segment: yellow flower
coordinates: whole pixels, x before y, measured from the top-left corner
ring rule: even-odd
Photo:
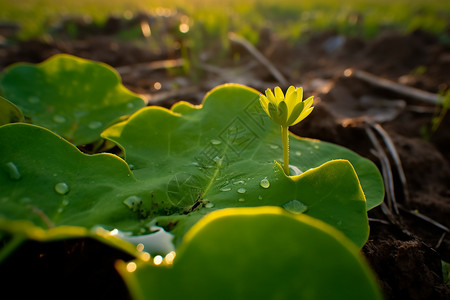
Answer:
[[[275,94],[269,89],[266,90],[265,95],[260,94],[260,102],[262,107],[272,120],[284,127],[292,126],[300,122],[310,114],[314,107],[312,107],[313,101],[313,96],[310,97],[303,101],[303,90],[301,87],[297,88],[290,86],[284,95],[280,87],[276,87],[274,90]]]

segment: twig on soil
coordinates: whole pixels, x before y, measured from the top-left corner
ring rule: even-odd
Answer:
[[[389,152],[389,153],[393,160],[397,170],[401,184],[402,184],[403,193],[406,203],[409,199],[409,192],[407,186],[407,181],[406,177],[400,158],[393,142],[388,133],[383,129],[381,125],[373,122],[369,120],[364,121],[369,125],[380,135],[384,142]],[[398,214],[398,209],[397,212]]]
[[[450,229],[444,225],[421,213],[417,211],[413,211],[406,209],[401,206],[400,207],[401,210],[419,218],[441,229],[448,233],[450,232]]]
[[[441,236],[435,247],[435,249],[439,248],[441,245],[447,233],[448,232],[444,232]]]
[[[285,77],[281,74],[273,64],[258,50],[249,42],[245,39],[235,34],[230,32],[228,35],[229,40],[244,47],[250,53],[271,72],[274,77],[275,77],[282,87],[287,87],[289,84]]]
[[[396,201],[395,195],[394,184],[391,166],[388,158],[382,146],[376,137],[371,127],[369,127],[369,123],[364,123],[366,124],[365,129],[366,133],[371,141],[376,150],[372,153],[379,159],[381,164],[382,174],[385,184],[388,206],[390,212],[395,212],[395,214],[399,214]]]
[[[141,72],[145,71],[149,72],[158,70],[163,69],[173,68],[176,67],[180,67],[184,65],[184,59],[180,58],[178,59],[173,59],[156,61],[145,63],[141,63],[130,65],[123,66],[115,68],[117,72],[121,75],[127,74],[133,72]]]
[[[387,225],[389,225],[392,224],[387,221],[381,219],[373,218],[368,218],[369,223],[370,222],[374,222],[381,223]]]
[[[365,71],[352,69],[346,69],[344,72],[344,76],[349,77],[354,77],[376,86],[387,89],[400,94],[419,100],[430,103],[435,104],[442,102],[442,100],[439,95],[411,87],[400,84],[387,79],[381,78],[375,75],[369,73]]]

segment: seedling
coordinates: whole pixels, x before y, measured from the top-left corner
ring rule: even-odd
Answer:
[[[282,133],[283,155],[283,169],[285,174],[289,176],[289,138],[288,127],[297,124],[305,118],[312,112],[313,96],[312,96],[303,101],[303,88],[294,88],[294,86],[290,86],[284,95],[280,87],[275,87],[275,96],[270,89],[266,89],[265,96],[260,94],[260,102],[263,109],[272,120],[281,125]]]
[[[85,155],[70,141],[43,127],[19,122],[0,126],[0,232],[4,246],[0,251],[0,264],[27,239],[48,241],[85,235],[130,252],[130,243],[118,240],[116,232],[127,232],[136,240],[147,238],[155,224],[171,232],[175,248],[180,247],[179,263],[173,263],[174,278],[184,278],[194,262],[201,262],[200,272],[208,273],[208,267],[216,264],[232,262],[230,245],[236,244],[251,251],[250,257],[242,256],[250,264],[241,266],[248,270],[255,268],[257,274],[280,272],[302,281],[305,274],[299,266],[292,268],[289,260],[302,261],[325,268],[333,261],[330,251],[352,265],[346,283],[361,277],[365,287],[360,290],[359,296],[366,299],[379,299],[366,266],[355,253],[366,242],[369,232],[367,211],[381,203],[384,193],[381,177],[375,165],[368,160],[345,148],[328,143],[291,136],[292,162],[304,173],[287,177],[286,169],[271,159],[283,144],[284,167],[289,166],[287,127],[303,120],[312,110],[312,97],[302,101],[302,89],[289,88],[285,97],[279,88],[261,97],[258,91],[237,84],[228,84],[216,88],[208,93],[200,107],[184,102],[177,103],[170,110],[159,107],[147,107],[140,109],[127,119],[109,126],[100,134],[123,150],[124,158],[110,154]],[[8,69],[1,83],[4,90],[25,108],[57,106],[54,97],[33,98],[33,89],[20,89],[21,84],[33,85],[37,94],[49,93],[49,88],[36,83],[11,80],[19,74],[36,71],[33,66],[17,65]],[[88,111],[90,118],[72,118],[85,111],[73,105],[64,105],[61,98],[59,114],[68,122],[71,118],[82,127],[98,119],[100,112]],[[286,250],[283,263],[266,264],[267,257],[278,251],[260,246],[266,242]],[[80,130],[73,141],[94,141],[99,135],[90,130]],[[289,284],[282,289],[268,290],[290,297],[304,292]],[[150,258],[146,255],[133,254],[136,258],[144,257],[125,271],[138,270]],[[87,63],[65,56],[58,63],[64,66]],[[65,122],[53,122],[49,126],[64,134]],[[335,288],[340,297],[347,300],[346,288],[336,283]],[[208,255],[192,255],[182,251],[206,252],[210,246],[217,248]],[[318,272],[310,287],[315,291],[321,291]],[[100,111],[117,113],[117,109],[104,105]],[[222,217],[203,220],[204,216],[215,212]],[[228,282],[231,295],[241,288]],[[283,141],[279,141],[279,125],[282,125]],[[253,290],[258,281],[251,281],[248,291]],[[59,75],[57,59],[51,64]],[[77,79],[80,75],[71,67],[72,76]],[[274,231],[273,224],[281,225],[279,233]],[[204,291],[215,291],[217,287],[210,281],[211,288]],[[305,252],[305,256],[298,255],[301,244]],[[342,269],[338,263],[334,270],[339,273]],[[24,116],[32,116],[32,110],[27,110]],[[226,257],[228,261],[219,262],[218,257]],[[290,282],[286,276],[278,282]],[[25,92],[27,101],[19,99]],[[166,290],[152,289],[156,294]],[[141,102],[131,94],[131,100]],[[315,255],[322,248],[323,255]],[[241,298],[249,298],[246,291]],[[145,277],[142,282],[152,282]]]

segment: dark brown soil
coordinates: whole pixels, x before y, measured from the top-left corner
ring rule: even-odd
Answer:
[[[394,182],[394,191],[399,212],[378,207],[369,212],[371,233],[363,252],[377,274],[386,299],[450,299],[450,286],[443,284],[441,260],[450,261],[450,239],[447,233],[450,226],[450,117],[446,116],[438,130],[433,133],[429,128],[436,109],[435,105],[370,84],[353,76],[343,76],[347,68],[363,70],[398,83],[435,93],[450,88],[450,46],[441,43],[437,37],[420,31],[404,34],[387,31],[370,40],[341,36],[333,32],[317,33],[294,45],[279,40],[277,36],[265,30],[261,32],[260,49],[291,84],[304,86],[306,96],[315,95],[315,110],[305,121],[291,129],[294,133],[343,145],[374,161],[382,169],[382,165],[367,134],[367,117],[377,120],[392,141],[400,158],[407,182],[406,192],[402,187],[399,170],[390,158]],[[247,84],[261,91],[278,84],[273,75],[240,45],[232,44],[219,59],[212,55],[221,44],[212,41],[201,52],[191,52],[203,62],[192,68],[189,76],[180,71],[146,68],[146,63],[162,60],[180,58],[180,50],[162,46],[156,52],[141,43],[118,41],[114,36],[122,24],[111,21],[105,31],[85,32],[75,39],[61,36],[52,42],[27,41],[6,44],[0,47],[0,70],[17,61],[39,62],[57,53],[67,53],[105,62],[115,67],[133,66],[130,71],[121,73],[125,85],[133,91],[151,96],[149,105],[155,104],[169,107],[178,100],[186,100],[198,104],[209,89],[224,82],[235,82]],[[125,297],[120,280],[115,279],[116,284],[110,288],[119,290],[116,296]],[[91,260],[86,256],[78,256],[79,260],[85,264]],[[155,88],[155,82],[161,83],[162,89]],[[171,91],[174,86],[178,87],[178,94]],[[240,56],[239,63],[231,58]]]

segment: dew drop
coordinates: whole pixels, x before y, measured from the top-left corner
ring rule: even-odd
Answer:
[[[19,180],[21,177],[21,175],[16,165],[12,162],[7,162],[5,165],[7,173],[10,178],[10,179],[15,180]]]
[[[62,202],[62,206],[67,206],[69,204],[69,200],[68,199],[64,199]]]
[[[292,200],[282,205],[283,208],[292,213],[296,214],[300,214],[306,212],[308,209],[308,207],[303,203],[297,200]]]
[[[214,206],[214,204],[210,202],[206,203],[204,207],[207,208],[213,208]]]
[[[300,156],[303,154],[299,151],[296,151],[295,154],[296,156]]]
[[[214,139],[210,141],[212,145],[219,145],[223,142],[222,141]]]
[[[127,107],[131,109],[132,108],[134,108],[134,104],[130,102],[130,103],[127,104]]]
[[[246,189],[244,188],[240,188],[236,191],[241,194],[242,194],[246,193]]]
[[[31,96],[28,98],[28,102],[32,104],[35,104],[40,102],[40,98],[36,96]]]
[[[59,182],[54,186],[54,190],[59,194],[64,195],[68,193],[69,191],[69,187],[67,183],[63,182]]]
[[[239,198],[238,201],[240,202],[244,202],[246,200],[243,198]]]
[[[20,199],[20,202],[23,203],[30,203],[31,202],[31,198],[27,197],[24,197]]]
[[[233,182],[233,184],[237,184],[235,185],[240,184],[245,184],[245,181],[241,180]]]
[[[265,178],[263,178],[260,182],[260,186],[266,189],[270,187],[270,183],[268,179],[267,178],[266,176]]]
[[[262,200],[263,198],[260,194],[258,197],[259,200]]]
[[[216,162],[216,164],[221,165],[222,163],[222,158],[218,157],[220,156],[215,156],[213,159],[214,162]]]
[[[273,144],[269,146],[271,147],[269,148],[273,149],[277,149],[280,147],[277,145]]]
[[[289,165],[290,174],[288,175],[292,176],[296,176],[299,175],[303,173],[299,168],[293,165]]]
[[[66,118],[64,116],[58,115],[54,115],[52,119],[53,119],[54,122],[58,123],[62,124],[60,123],[64,123],[66,122]]]
[[[135,195],[132,195],[125,199],[123,202],[127,207],[134,211],[137,211],[142,203],[142,199],[139,197]]]
[[[103,124],[102,122],[97,121],[93,121],[89,123],[88,127],[91,129],[96,129],[100,128]]]
[[[316,149],[319,149],[319,146],[318,145],[314,145],[315,150]]]
[[[219,191],[226,192],[231,190],[231,188],[229,187],[223,187],[219,189],[221,190]]]

